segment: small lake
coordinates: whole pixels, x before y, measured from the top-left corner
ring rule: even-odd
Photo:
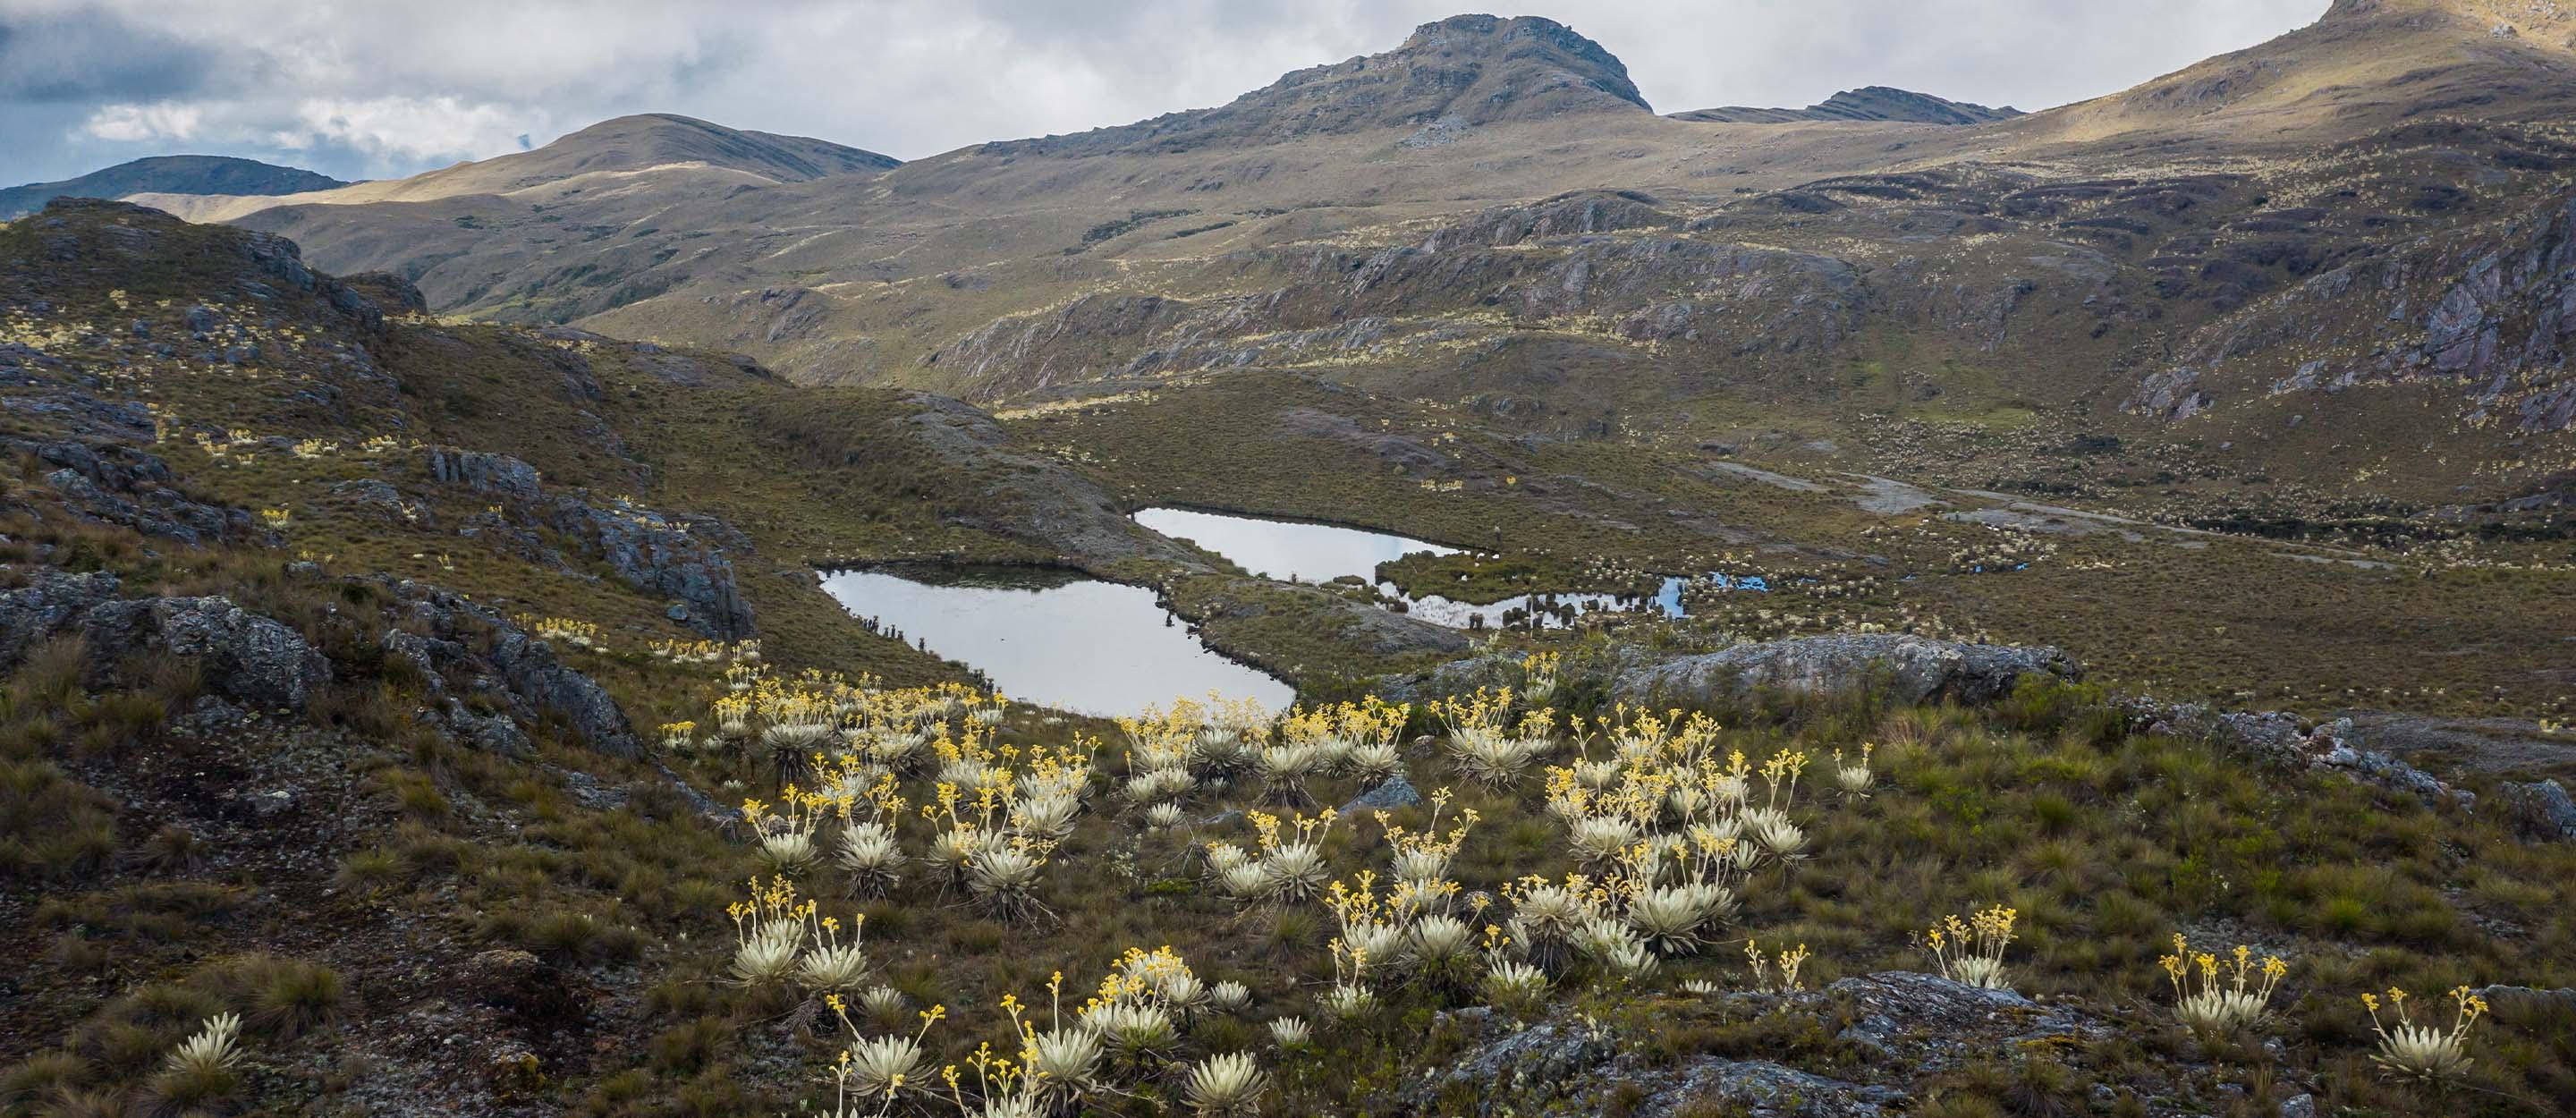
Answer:
[[[1373,582],[1378,565],[1412,554],[1450,555],[1463,550],[1385,533],[1339,526],[1158,507],[1141,510],[1133,516],[1138,523],[1165,536],[1188,540],[1257,576],[1278,581],[1327,582],[1347,576]]]
[[[821,585],[851,613],[901,633],[906,640],[979,670],[1008,698],[1086,714],[1127,715],[1180,698],[1203,699],[1210,695],[1253,700],[1272,710],[1285,710],[1296,698],[1289,684],[1209,649],[1157,603],[1151,590],[1060,573],[1019,570],[905,569],[901,574],[878,570],[825,572]]]
[[[1771,588],[1762,577],[1713,573],[1692,577],[1667,577],[1652,598],[1598,593],[1529,594],[1487,604],[1461,603],[1438,595],[1406,596],[1393,583],[1375,582],[1377,565],[1414,553],[1457,554],[1464,550],[1392,534],[1340,526],[1158,507],[1135,513],[1136,522],[1159,533],[1192,542],[1263,578],[1319,583],[1350,576],[1375,583],[1381,595],[1406,601],[1409,616],[1452,628],[1500,627],[1508,616],[1528,613],[1546,627],[1560,627],[1579,614],[1603,611],[1642,612],[1652,610],[1666,617],[1684,617],[1683,587],[1695,581],[1730,591],[1766,592]]]

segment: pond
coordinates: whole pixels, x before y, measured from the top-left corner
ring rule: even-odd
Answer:
[[[1187,540],[1223,557],[1257,576],[1278,581],[1327,582],[1347,576],[1373,581],[1378,565],[1412,554],[1450,555],[1463,550],[1385,533],[1332,525],[1158,507],[1141,510],[1133,516],[1138,523],[1165,536]]]
[[[1250,699],[1271,710],[1285,710],[1295,699],[1290,685],[1211,650],[1159,605],[1152,591],[1054,571],[906,568],[899,573],[882,570],[826,571],[821,585],[851,613],[981,672],[1001,693],[1014,700],[1099,716],[1128,715],[1181,698]]]
[[[1574,615],[1607,610],[1637,612],[1652,609],[1667,617],[1684,617],[1683,588],[1695,579],[1728,591],[1766,592],[1771,588],[1762,577],[1721,574],[1666,578],[1652,598],[1601,593],[1533,594],[1486,604],[1468,604],[1436,595],[1408,596],[1391,583],[1375,582],[1377,565],[1414,553],[1457,554],[1463,550],[1392,534],[1339,526],[1156,506],[1134,514],[1136,522],[1161,534],[1190,541],[1263,578],[1319,583],[1349,576],[1374,582],[1381,595],[1405,601],[1410,616],[1453,628],[1500,627],[1508,616],[1529,613],[1549,628],[1567,624]]]

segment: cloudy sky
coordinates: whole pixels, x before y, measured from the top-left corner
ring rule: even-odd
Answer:
[[[1475,8],[1456,0],[400,0],[0,0],[0,185],[63,178],[138,156],[184,152],[246,155],[352,177],[388,177],[507,152],[621,113],[669,110],[746,128],[817,136],[910,159],[985,140],[1072,131],[1223,102],[1290,69],[1393,48],[1416,23]],[[1806,105],[1845,87],[1885,83],[1970,101],[2034,109],[2110,91],[2313,21],[2328,0],[1589,0],[1502,10],[1559,17],[1624,59],[1647,99],[1663,112],[1725,104]]]

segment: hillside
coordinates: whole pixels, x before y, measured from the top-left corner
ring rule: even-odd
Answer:
[[[2576,1091],[2568,753],[2548,723],[2349,712],[2348,718],[2216,709],[2090,683],[2065,652],[1854,624],[1829,636],[1759,632],[1782,614],[1876,609],[1875,573],[2009,608],[2017,575],[1975,574],[1929,515],[1899,533],[1845,491],[1753,471],[1648,469],[1272,371],[1151,398],[1165,433],[1205,428],[1212,443],[1119,437],[1138,407],[996,417],[953,399],[787,383],[754,361],[561,329],[435,320],[399,278],[309,267],[292,241],[112,202],[61,200],[0,232],[0,1109],[19,1114],[2552,1114]],[[1545,502],[1567,548],[1621,546],[1610,522],[1714,509],[1784,587],[1750,612],[1456,635],[1322,588],[1251,577],[1120,515],[1153,477],[1176,486],[1263,454],[1513,473],[1449,501],[1399,469],[1305,495],[1473,532],[1505,489]],[[969,686],[961,669],[851,616],[818,590],[814,566],[905,561],[1051,564],[1163,587],[1179,616],[1242,655],[1319,667],[1293,716],[1182,702],[1124,722],[1068,717]],[[2417,635],[2472,629],[2521,655],[2566,614],[2562,575],[2273,563],[2257,601],[2338,596],[2324,578],[2362,578]],[[2095,594],[2166,568],[2256,554],[2135,522],[1995,551],[2039,580],[2118,568]],[[1650,203],[1600,198],[1448,232],[1482,244],[1662,225]],[[2438,1002],[2455,1044],[2382,1047],[2363,995]],[[2368,617],[2289,629],[2308,654],[2258,653],[2283,671],[2362,660],[2327,643]],[[1886,566],[1762,536],[1816,522],[1849,525]],[[2181,602],[2148,618],[2224,656],[2234,639]],[[1255,406],[1295,407],[1306,442],[1266,445]]]
[[[349,184],[309,171],[228,156],[149,156],[72,179],[0,189],[0,222],[40,210],[52,197],[113,198],[142,193],[195,196],[274,196],[339,188]]]

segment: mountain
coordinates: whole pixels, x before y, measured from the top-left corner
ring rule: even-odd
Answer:
[[[1969,126],[2026,115],[2008,106],[1998,109],[1882,86],[1873,86],[1838,92],[1824,102],[1802,109],[1724,107],[1671,114],[1674,119],[1712,123],[1783,123],[1825,121],[1876,121]]]
[[[1429,143],[1471,126],[1568,114],[1651,111],[1619,60],[1598,44],[1555,21],[1538,17],[1499,18],[1491,15],[1462,15],[1422,25],[1396,50],[1294,72],[1223,107],[1175,113],[1135,124],[1072,135],[985,145],[984,154],[1094,155],[1125,151],[1182,151],[1214,145],[1268,144],[1305,137],[1386,128],[1422,128]]]
[[[0,189],[0,220],[10,220],[39,209],[53,197],[116,198],[132,194],[271,196],[338,188],[348,184],[310,171],[230,157],[182,155],[141,158],[68,180]]]
[[[1869,471],[1895,446],[1982,489],[2001,479],[1970,450],[1983,438],[2181,442],[2206,473],[2296,479],[2300,502],[2518,500],[2554,490],[2551,460],[2521,444],[2569,428],[2563,314],[2534,312],[2563,289],[2552,223],[2573,152],[2554,126],[2576,99],[2568,20],[2551,9],[2473,0],[2340,3],[2313,25],[2102,98],[2042,112],[1934,128],[1922,121],[1974,108],[1875,88],[1835,97],[1817,127],[1655,116],[1609,50],[1548,19],[1462,16],[1425,25],[1392,51],[1290,74],[1227,105],[1082,134],[976,145],[876,172],[812,176],[735,168],[700,147],[670,153],[631,117],[530,154],[325,195],[228,203],[232,221],[292,237],[328,268],[400,273],[444,311],[746,351],[803,383],[906,385],[998,405],[1248,370],[1291,370],[1400,400],[1469,400],[1548,438],[1637,428],[1677,442],[1734,445],[1743,414],[1791,418],[1844,467]],[[2160,467],[2144,452],[2081,466],[2079,487]],[[1934,446],[1888,435],[1885,424],[1928,423]],[[609,160],[582,153],[611,137],[634,153]],[[2533,269],[2474,270],[2485,258],[2542,261]],[[2338,433],[2424,429],[2393,444]]]
[[[454,166],[405,179],[312,190],[286,196],[176,199],[134,191],[135,200],[199,221],[219,221],[282,205],[358,205],[383,202],[418,202],[467,197],[579,192],[592,186],[628,191],[647,181],[685,180],[721,189],[804,181],[833,175],[878,173],[901,164],[891,157],[821,140],[729,128],[673,114],[642,114],[610,119],[567,135],[537,149]]]

